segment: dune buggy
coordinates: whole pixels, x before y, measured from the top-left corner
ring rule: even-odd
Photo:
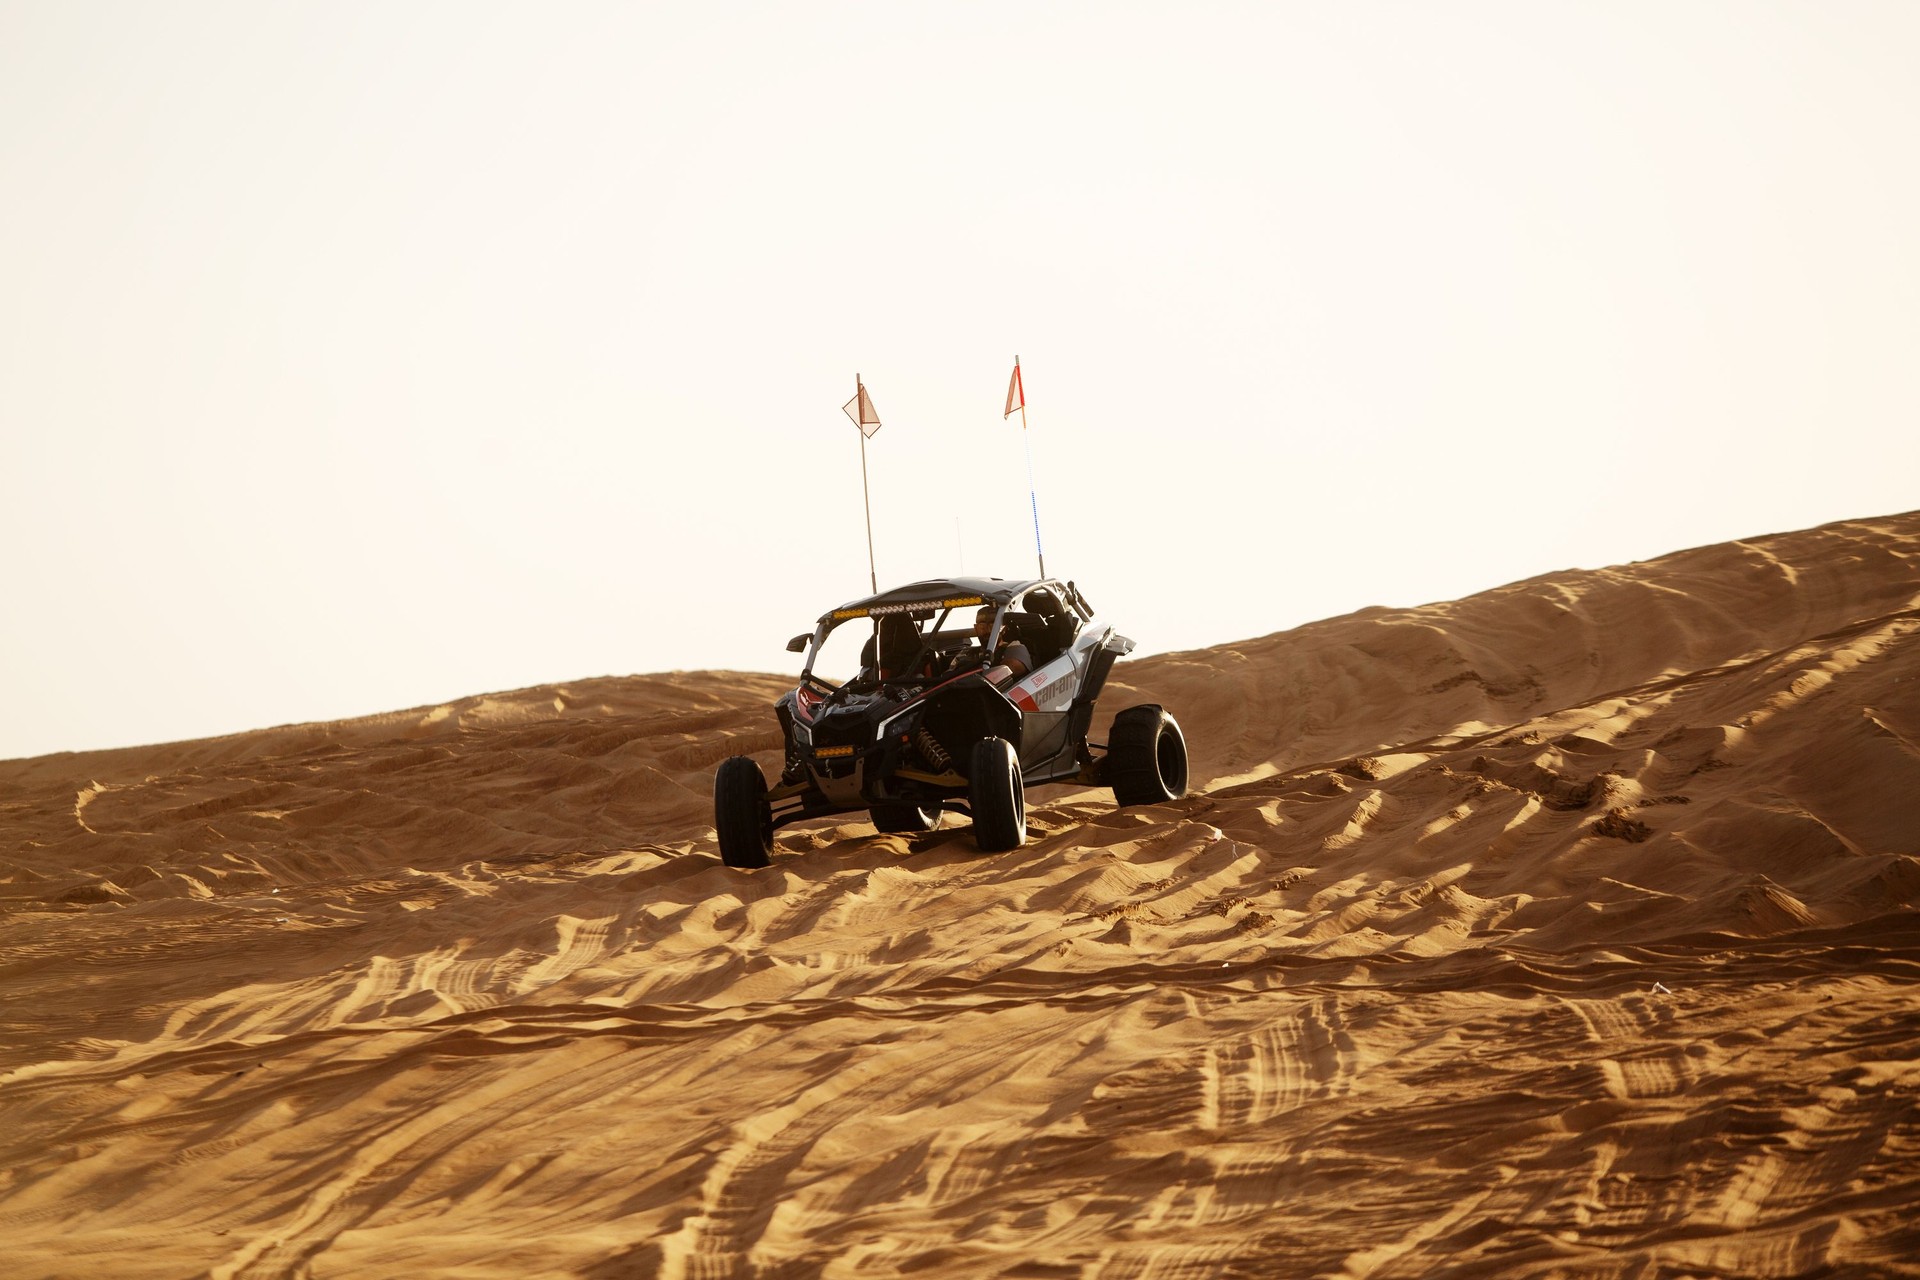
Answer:
[[[729,867],[768,866],[775,830],[791,822],[864,810],[880,832],[913,833],[933,830],[947,811],[967,814],[982,851],[1013,850],[1026,838],[1025,788],[1064,781],[1111,788],[1120,805],[1152,804],[1181,797],[1187,788],[1187,750],[1179,725],[1160,705],[1131,706],[1117,714],[1105,745],[1087,741],[1097,699],[1114,661],[1135,646],[1098,618],[1072,582],[961,577],[917,582],[839,606],[788,643],[788,650],[807,654],[798,684],[774,704],[784,741],[784,768],[771,788],[755,760],[739,755],[721,762],[715,783],[715,822],[722,858]],[[997,663],[1015,641],[1024,648],[1025,673]],[[851,670],[838,684],[826,673]]]

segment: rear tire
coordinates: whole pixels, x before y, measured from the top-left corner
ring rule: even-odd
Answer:
[[[1011,744],[996,736],[975,743],[972,751],[969,787],[969,801],[978,847],[984,852],[1001,852],[1021,847],[1026,837],[1024,786],[1017,755]]]
[[[918,834],[933,830],[939,823],[942,807],[936,802],[924,805],[902,804],[877,805],[870,808],[870,816],[877,831],[884,833]]]
[[[1183,735],[1175,719],[1156,703],[1126,708],[1116,716],[1109,736],[1106,775],[1120,806],[1155,804],[1177,799],[1186,793],[1188,782],[1188,757]]]
[[[725,759],[717,770],[715,788],[715,823],[722,860],[727,866],[746,869],[763,868],[769,865],[772,846],[772,828],[765,777],[758,764],[749,757],[737,756]]]

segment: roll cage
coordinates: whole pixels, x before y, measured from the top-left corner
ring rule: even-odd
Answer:
[[[1094,614],[1074,583],[1051,580],[952,579],[921,582],[850,602],[820,616],[813,632],[794,636],[788,648],[807,652],[799,683],[822,697],[887,688],[923,688],[958,676],[952,661],[974,641],[971,618],[983,606],[996,610],[984,647],[991,653],[1009,633],[1036,650],[1037,665],[1065,649]],[[860,672],[838,685],[813,671],[829,637],[844,624],[868,620],[874,629],[863,651]],[[956,612],[969,620],[966,626],[948,626]],[[911,649],[903,642],[910,629],[913,639]],[[889,642],[894,651],[882,656],[882,647]]]

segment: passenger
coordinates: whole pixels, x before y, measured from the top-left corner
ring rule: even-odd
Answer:
[[[979,608],[974,622],[973,634],[980,646],[977,662],[985,669],[988,680],[997,686],[1025,675],[1032,669],[1032,657],[1025,644],[1013,638],[1003,629],[1000,646],[996,652],[988,653],[986,648],[996,611],[992,605]]]

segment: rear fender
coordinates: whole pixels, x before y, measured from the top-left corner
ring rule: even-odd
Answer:
[[[1070,742],[1083,743],[1090,728],[1096,701],[1116,660],[1134,648],[1134,641],[1110,631],[1089,657],[1086,676],[1079,694],[1070,710],[1068,735]]]

